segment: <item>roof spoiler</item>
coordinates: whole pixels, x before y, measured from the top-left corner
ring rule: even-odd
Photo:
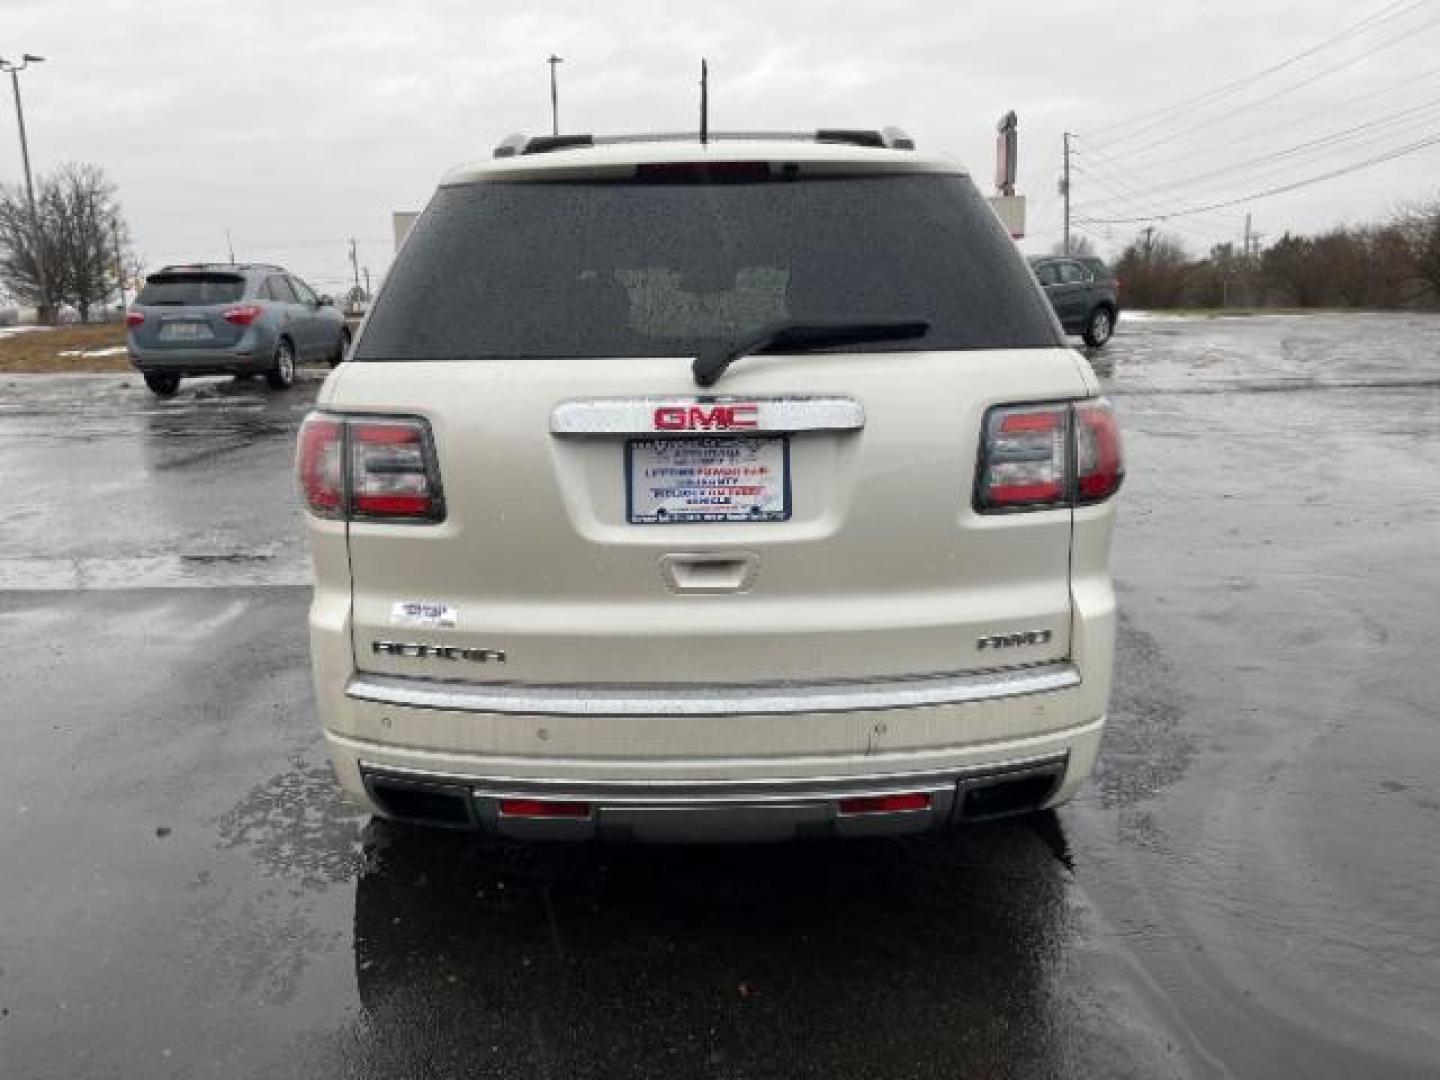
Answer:
[[[914,140],[900,128],[891,126],[879,130],[863,129],[819,129],[813,132],[708,132],[708,139],[712,141],[795,141],[858,146],[877,149],[915,150]],[[698,142],[698,133],[658,133],[597,137],[590,134],[559,135],[528,137],[522,133],[511,134],[494,148],[493,157],[500,158],[606,145],[653,142]]]

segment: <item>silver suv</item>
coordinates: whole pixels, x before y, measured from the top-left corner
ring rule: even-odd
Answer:
[[[266,264],[192,264],[167,267],[150,275],[127,314],[128,356],[152,392],[160,396],[174,395],[183,376],[226,374],[239,375],[264,374],[271,388],[284,389],[293,383],[296,364],[306,359],[340,363],[351,338],[344,318],[328,296],[317,295],[307,284],[279,267]]]
[[[1052,806],[1071,797],[1092,771],[1106,714],[1116,617],[1108,550],[1123,461],[1116,422],[1085,359],[1071,349],[1027,266],[962,167],[886,134],[825,131],[814,137],[517,140],[445,179],[404,245],[347,363],[331,374],[301,432],[296,465],[315,565],[311,636],[318,711],[341,783],[383,816],[533,839],[749,840],[907,833]]]

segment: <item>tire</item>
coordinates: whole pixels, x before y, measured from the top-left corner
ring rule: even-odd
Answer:
[[[1087,319],[1082,336],[1087,345],[1093,348],[1100,348],[1105,346],[1114,334],[1114,314],[1112,309],[1103,304],[1093,309]]]
[[[345,358],[351,343],[351,335],[348,328],[342,328],[337,353],[329,362],[331,368],[337,367]]]
[[[282,337],[277,344],[274,365],[266,374],[267,383],[273,390],[284,390],[293,385],[295,377],[296,359],[294,346],[290,339]]]
[[[143,373],[144,381],[152,393],[159,397],[170,397],[176,395],[180,382],[180,376],[166,373]]]

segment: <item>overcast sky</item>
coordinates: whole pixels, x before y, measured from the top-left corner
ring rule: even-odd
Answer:
[[[548,54],[559,53],[563,131],[678,130],[696,125],[698,58],[711,60],[711,126],[718,130],[900,125],[921,144],[965,161],[988,193],[993,172],[995,119],[1011,108],[1021,117],[1021,192],[1030,197],[1030,251],[1048,248],[1059,236],[1059,200],[1054,196],[1063,130],[1078,132],[1074,193],[1087,218],[1133,217],[1220,201],[1327,172],[1440,133],[1440,24],[1440,0],[1210,0],[1079,0],[990,3],[882,0],[830,4],[796,0],[516,2],[461,0],[122,3],[100,0],[2,0],[0,56],[37,52],[48,60],[21,74],[34,165],[42,172],[68,160],[101,163],[117,183],[137,248],[151,262],[224,258],[227,226],[239,259],[280,261],[328,292],[341,292],[349,277],[347,237],[359,239],[361,261],[378,275],[390,258],[390,211],[421,206],[450,165],[488,153],[509,131],[549,131]],[[1169,225],[1196,251],[1239,234],[1245,209],[1265,236],[1381,217],[1398,202],[1440,192],[1439,145],[1347,177]],[[21,165],[8,88],[0,84],[0,182],[20,182]],[[1228,90],[1224,87],[1321,43],[1370,15],[1380,18],[1263,79]],[[1144,223],[1088,226],[1113,251]],[[1146,119],[1146,114],[1218,89],[1202,106]],[[1253,159],[1334,134],[1337,138],[1256,163]],[[1390,126],[1337,134],[1386,116]]]

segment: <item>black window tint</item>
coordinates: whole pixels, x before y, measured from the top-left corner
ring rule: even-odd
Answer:
[[[1012,243],[969,179],[954,176],[912,175],[703,182],[560,181],[467,184],[441,189],[414,228],[392,269],[358,349],[358,359],[440,359],[593,356],[691,355],[706,344],[730,340],[776,320],[921,318],[932,322],[928,336],[902,349],[963,349],[1055,346],[1057,342],[1048,306],[1036,292]],[[877,343],[852,348],[883,350],[897,346]]]
[[[298,298],[299,302],[307,304],[316,304],[317,298],[313,291],[300,279],[290,276],[288,280],[295,294]]]
[[[196,272],[161,272],[149,276],[136,299],[137,304],[148,305],[200,306],[232,303],[242,298],[244,290],[244,278],[235,274]]]
[[[1057,264],[1051,263],[1045,263],[1035,267],[1036,277],[1043,286],[1052,286],[1060,283]]]
[[[272,275],[267,279],[266,284],[270,299],[288,303],[297,303],[296,297],[288,281],[284,275]]]

